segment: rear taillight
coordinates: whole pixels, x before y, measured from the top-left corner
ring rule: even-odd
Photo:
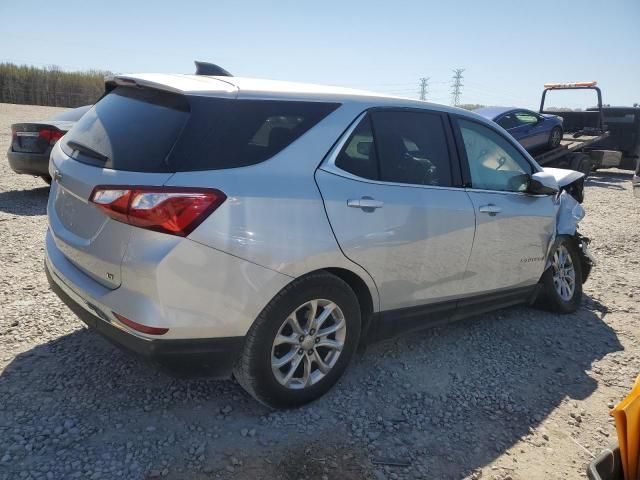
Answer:
[[[42,138],[50,145],[53,145],[66,133],[56,129],[41,128],[38,132],[38,136]]]
[[[96,186],[89,199],[107,215],[113,219],[139,227],[165,233],[181,236],[186,236],[191,232],[226,200],[226,195],[218,190],[180,187]]]

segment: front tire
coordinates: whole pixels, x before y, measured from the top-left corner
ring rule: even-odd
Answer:
[[[551,265],[544,273],[541,280],[541,292],[537,303],[551,311],[565,314],[574,312],[579,308],[582,297],[582,272],[580,254],[573,238],[569,236],[563,235],[558,237],[551,250]]]
[[[266,306],[254,323],[247,334],[242,355],[234,371],[234,376],[243,388],[261,403],[273,408],[286,408],[295,407],[311,402],[326,393],[340,378],[356,350],[359,341],[361,326],[360,306],[356,295],[346,282],[327,272],[318,272],[293,281]]]

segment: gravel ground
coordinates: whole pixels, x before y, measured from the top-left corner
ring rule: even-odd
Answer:
[[[600,262],[586,286],[582,307],[574,315],[560,316],[528,308],[513,308],[372,346],[356,359],[339,385],[320,401],[295,411],[273,412],[254,402],[234,381],[176,380],[121,352],[85,327],[49,290],[42,267],[48,187],[39,179],[15,174],[0,160],[0,479],[127,478],[209,479],[213,478],[316,479],[547,479],[584,477],[587,463],[615,437],[608,411],[628,390],[640,369],[640,333],[639,202],[630,195],[630,173],[614,170],[595,173],[587,186],[583,233],[593,238],[592,249]],[[59,109],[0,104],[0,152],[8,149],[10,123],[48,117]]]

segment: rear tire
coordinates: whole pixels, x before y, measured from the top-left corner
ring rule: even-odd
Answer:
[[[357,348],[361,327],[361,313],[357,296],[346,282],[327,272],[318,272],[295,280],[281,291],[263,310],[247,333],[242,355],[234,370],[234,376],[243,388],[258,401],[272,408],[287,408],[300,406],[318,398],[328,391],[342,375]],[[322,334],[334,329],[332,333]],[[321,320],[324,313],[326,320]]]
[[[579,308],[582,297],[582,273],[580,253],[573,237],[561,235],[556,240],[551,250],[551,264],[540,279],[541,290],[536,302],[541,307],[554,312],[566,314],[575,312]]]
[[[572,156],[570,163],[570,169],[583,173],[587,177],[591,172],[593,168],[593,163],[591,158],[589,155],[582,153],[577,153]]]
[[[548,148],[551,149],[556,148],[560,145],[563,135],[563,131],[561,127],[554,127],[550,133],[548,144]]]

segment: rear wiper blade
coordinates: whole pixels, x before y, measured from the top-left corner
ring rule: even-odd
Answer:
[[[83,154],[105,162],[108,162],[109,158],[101,153],[85,145],[75,141],[71,140],[66,142],[68,146],[77,151]]]

